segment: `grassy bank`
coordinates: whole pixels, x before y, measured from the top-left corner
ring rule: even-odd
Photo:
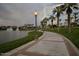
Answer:
[[[60,28],[59,31],[59,32],[56,30],[58,29],[51,29],[47,31],[55,32],[63,35],[69,39],[75,44],[78,49],[79,47],[79,28],[74,28],[73,27],[72,32],[69,33],[68,29],[64,28]]]
[[[29,42],[35,39],[36,38],[40,37],[43,33],[38,31],[31,31],[33,32],[29,32],[28,35],[28,36],[18,39],[17,39],[13,41],[8,42],[6,43],[0,44],[0,53],[4,53],[9,51],[20,46]]]

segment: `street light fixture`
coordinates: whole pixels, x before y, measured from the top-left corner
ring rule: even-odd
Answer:
[[[37,29],[37,12],[34,12],[35,18],[35,26]]]
[[[33,13],[36,15],[37,15],[37,12]]]

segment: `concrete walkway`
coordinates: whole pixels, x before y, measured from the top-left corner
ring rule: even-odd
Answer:
[[[60,35],[55,33],[49,32],[45,32],[41,39],[36,40],[32,42],[29,44],[28,44],[16,49],[16,50],[6,53],[6,55],[10,54],[8,55],[19,56],[66,56],[70,55],[70,52],[68,51],[70,51],[67,45],[66,44],[67,43],[64,38],[62,38],[64,37]],[[73,53],[73,48],[72,51]],[[18,49],[19,49],[19,50],[18,51]],[[15,51],[16,51],[16,52],[15,53]],[[12,52],[13,52],[13,53],[12,54]],[[66,43],[65,43],[65,42],[66,42]]]

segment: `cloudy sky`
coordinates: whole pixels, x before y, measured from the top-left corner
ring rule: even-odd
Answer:
[[[1,3],[0,6],[0,25],[17,25],[18,26],[26,24],[34,24],[35,20],[34,22],[34,11],[37,11],[38,13],[38,24],[39,26],[40,22],[44,16],[44,8],[48,6],[51,6],[52,8],[56,6],[56,5],[60,5],[55,3],[54,4],[52,3],[48,4],[40,3],[11,3],[13,4],[9,3],[10,4],[6,3],[3,3],[5,4]]]

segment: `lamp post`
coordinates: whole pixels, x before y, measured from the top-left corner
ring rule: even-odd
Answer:
[[[37,12],[34,12],[35,18],[35,27],[37,30]]]

